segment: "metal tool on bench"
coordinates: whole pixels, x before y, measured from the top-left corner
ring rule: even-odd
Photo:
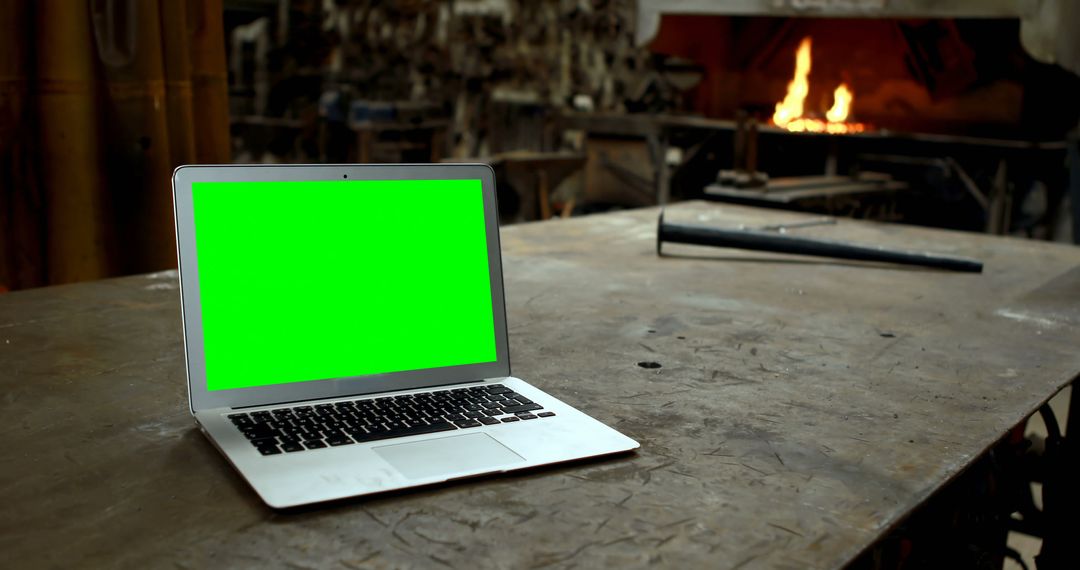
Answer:
[[[758,228],[749,228],[744,225],[740,225],[739,229],[744,230],[746,229],[770,231],[785,233],[789,230],[814,226],[827,225],[836,225],[836,219],[832,217],[822,217],[804,221],[782,224],[775,224],[762,226]]]
[[[982,272],[983,265],[980,261],[969,258],[942,255],[931,253],[889,249],[878,246],[868,246],[836,241],[792,236],[774,231],[763,231],[744,229],[726,229],[703,226],[665,223],[663,210],[660,212],[657,231],[657,255],[663,255],[662,244],[668,242],[818,256],[867,261],[876,261],[929,267],[966,272]]]

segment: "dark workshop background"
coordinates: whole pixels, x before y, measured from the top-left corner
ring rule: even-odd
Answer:
[[[326,0],[0,0],[0,174],[0,287],[5,291],[176,267],[169,179],[172,169],[184,163],[426,162],[476,159],[496,165],[503,223],[565,217],[686,199],[709,198],[853,217],[1069,242],[1078,239],[1069,192],[1078,192],[1077,124],[1080,119],[1080,50],[1071,34],[1079,12],[1072,2],[1049,2],[1035,18],[989,14],[983,4],[968,1],[940,2],[914,17],[896,17],[913,2],[890,3],[880,18],[800,17],[764,1],[758,13],[725,12],[726,2],[713,2],[695,14],[663,14],[663,2],[620,0],[460,0],[453,2]],[[822,118],[841,82],[855,93],[847,121],[865,130],[863,136],[791,133],[769,122],[792,77],[797,47],[806,36],[814,41],[806,116]]]

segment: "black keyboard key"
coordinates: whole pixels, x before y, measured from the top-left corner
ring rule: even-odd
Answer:
[[[502,385],[494,385],[487,388],[487,392],[490,394],[504,394],[513,391],[508,388]]]
[[[370,433],[361,437],[353,436],[357,442],[365,442],[393,438],[447,431],[456,429],[454,425],[448,422],[436,422],[425,426],[417,426],[396,430],[386,430]]]
[[[542,412],[537,415],[542,418],[555,416],[555,412]]]
[[[271,437],[258,438],[250,440],[252,444],[256,447],[271,446],[276,446],[277,442],[276,438],[271,436]]]
[[[490,417],[485,417],[476,419],[482,424],[487,425],[495,425],[501,423],[497,419]]]
[[[470,411],[463,414],[466,418],[473,419],[478,419],[482,417],[487,417],[486,413],[477,411]]]
[[[498,409],[502,407],[498,404],[499,403],[494,402],[486,402],[482,404],[482,407],[486,409]]]
[[[506,417],[501,419],[502,422],[507,423],[519,421],[519,418],[515,416],[509,416],[511,417]]]
[[[276,433],[275,431],[263,425],[258,426],[253,426],[242,428],[242,432],[247,439],[251,440],[271,437],[275,437]]]
[[[517,396],[515,399],[521,404],[531,404],[534,402],[522,396]]]
[[[334,435],[327,438],[326,441],[330,446],[337,446],[348,445],[353,443],[353,441],[347,437],[343,435]]]
[[[296,452],[304,450],[304,447],[300,443],[296,442],[291,442],[287,443],[283,443],[281,446],[281,449],[288,453]]]
[[[527,404],[507,406],[503,408],[503,413],[510,413],[525,412],[543,409],[540,405],[533,403]]]
[[[466,421],[454,422],[454,425],[458,427],[463,429],[465,428],[478,427],[482,425],[480,422],[473,420],[464,420]]]
[[[304,441],[304,446],[308,449],[314,449],[323,448],[327,447],[325,443],[320,439],[311,439],[313,440]]]
[[[257,448],[257,449],[263,456],[269,455],[280,454],[281,450],[275,445],[264,445]]]
[[[532,414],[524,413],[526,414],[520,414],[516,416],[522,420],[526,420],[537,419],[537,416]]]
[[[345,433],[354,438],[359,438],[365,436],[369,433],[369,430],[364,427],[354,427],[352,428],[345,428]]]

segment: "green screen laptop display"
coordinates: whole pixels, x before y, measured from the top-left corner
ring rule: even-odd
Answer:
[[[192,184],[199,287],[203,325],[207,389],[212,391],[492,362],[497,361],[481,180],[425,180],[299,182],[198,182]]]

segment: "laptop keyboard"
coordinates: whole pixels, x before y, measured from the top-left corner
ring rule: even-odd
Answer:
[[[539,405],[503,385],[488,385],[378,398],[299,406],[232,414],[227,416],[261,454],[272,455],[401,437],[531,420],[555,416],[554,412],[546,411]]]

